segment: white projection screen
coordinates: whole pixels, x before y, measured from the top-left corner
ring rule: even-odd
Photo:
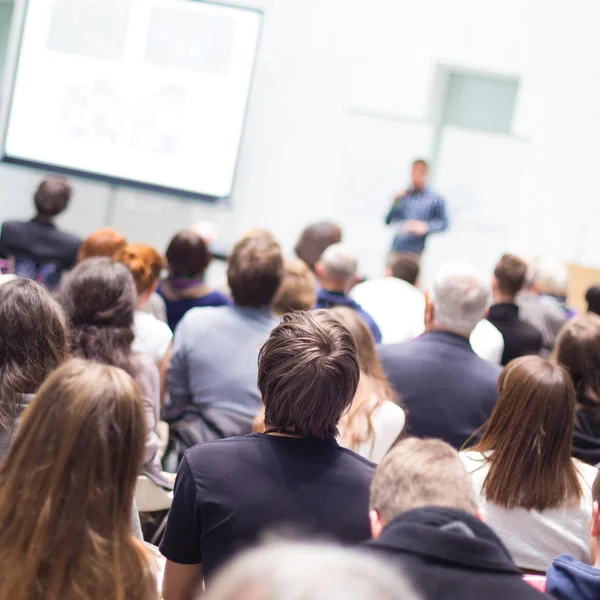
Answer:
[[[8,75],[2,109],[2,160],[8,162],[214,201],[226,201],[231,195],[263,15],[257,10],[194,0],[21,0],[12,37],[12,68]]]

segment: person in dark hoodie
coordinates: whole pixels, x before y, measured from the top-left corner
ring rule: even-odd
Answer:
[[[600,464],[600,316],[589,313],[572,318],[564,325],[558,337],[555,352],[555,358],[569,373],[576,390],[577,410],[572,445],[572,456],[593,466]]]
[[[382,334],[375,320],[357,303],[348,295],[353,286],[360,280],[357,274],[358,263],[355,254],[348,248],[342,244],[333,244],[326,249],[315,266],[316,273],[320,286],[317,292],[316,308],[327,309],[339,306],[345,306],[354,310],[358,313],[369,328],[377,344],[382,340]]]
[[[599,507],[600,499],[600,473],[596,478],[592,486],[593,506],[593,512],[591,521],[590,542],[590,550],[594,564],[590,565],[581,562],[566,554],[562,554],[554,560],[546,575],[546,592],[558,600],[595,600],[600,597],[600,511]]]
[[[467,598],[484,598],[488,600],[532,600],[545,597],[523,580],[507,549],[493,531],[481,520],[470,479],[456,451],[442,440],[409,438],[401,442],[390,451],[378,467],[371,486],[370,519],[373,540],[362,544],[364,550],[385,556],[411,577],[414,588],[427,600],[463,600]]]

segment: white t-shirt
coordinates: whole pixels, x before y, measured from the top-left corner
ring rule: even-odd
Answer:
[[[481,358],[495,364],[500,364],[504,350],[504,339],[501,333],[491,322],[486,319],[481,319],[472,332],[470,338],[470,343],[474,352]]]
[[[157,365],[162,361],[172,341],[173,336],[169,326],[165,323],[159,320],[151,314],[141,311],[136,311],[134,317],[134,331],[135,337],[132,346],[133,350],[148,357]]]
[[[556,556],[562,553],[569,554],[577,560],[590,564],[591,558],[589,547],[589,530],[593,501],[591,491],[592,485],[597,474],[596,468],[574,459],[583,493],[580,504],[541,511],[519,508],[509,509],[489,503],[481,493],[483,484],[490,467],[481,453],[468,451],[459,453],[464,465],[471,476],[479,507],[483,509],[485,521],[503,541],[517,566],[523,569],[545,572]]]

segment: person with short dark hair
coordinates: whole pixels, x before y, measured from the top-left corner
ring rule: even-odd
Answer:
[[[389,452],[377,469],[371,486],[370,517],[373,540],[362,544],[362,548],[395,564],[409,577],[416,590],[424,600],[461,600],[466,597],[490,600],[532,600],[543,597],[523,580],[507,549],[491,528],[484,523],[485,515],[479,512],[470,479],[456,451],[440,440],[423,440],[411,438],[402,441]]]
[[[359,383],[359,368],[356,345],[350,332],[333,316],[326,311],[288,313],[273,330],[260,351],[258,362],[258,385],[265,408],[265,432],[199,444],[186,453],[179,470],[174,497],[165,534],[160,548],[167,560],[163,590],[165,600],[182,600],[193,597],[205,578],[209,584],[214,573],[235,552],[256,542],[262,534],[277,530],[329,537],[353,545],[368,538],[368,496],[375,465],[351,451],[340,447],[336,441],[338,422],[351,403]]]
[[[177,233],[170,242],[166,252],[169,273],[168,278],[161,282],[158,292],[164,299],[166,306],[168,323],[173,332],[187,311],[195,307],[220,306],[231,304],[231,300],[219,291],[211,289],[205,282],[205,274],[211,262],[212,258],[209,248],[202,237],[193,230],[184,230]]]
[[[392,253],[407,252],[419,255],[423,253],[428,235],[433,233],[444,232],[448,227],[448,218],[446,212],[445,201],[427,187],[427,180],[429,172],[428,163],[422,159],[418,159],[413,162],[411,175],[412,185],[410,189],[399,193],[395,196],[393,204],[385,219],[386,225],[399,225],[399,229],[394,238],[392,246]]]
[[[337,224],[325,221],[308,225],[302,232],[298,241],[295,247],[295,252],[298,258],[305,262],[311,271],[315,272],[315,266],[323,253],[329,246],[342,242],[342,230]]]
[[[228,280],[234,302],[233,306],[193,308],[186,313],[176,329],[171,362],[166,380],[172,402],[166,415],[181,451],[203,441],[246,434],[252,432],[252,421],[259,408],[260,399],[256,383],[258,350],[278,321],[272,311],[272,303],[283,278],[284,266],[280,247],[270,234],[262,231],[254,231],[242,238],[234,247],[228,262]]]
[[[515,299],[518,293],[524,286],[528,269],[527,263],[515,255],[504,254],[495,267],[492,288],[494,303],[490,308],[487,319],[502,333],[504,341],[504,349],[501,364],[506,365],[512,360],[521,356],[539,354],[542,348],[543,341],[541,331],[519,318],[519,309]]]
[[[600,284],[594,284],[588,288],[585,295],[585,299],[587,304],[587,311],[595,314],[600,315]]]
[[[81,239],[71,234],[58,229],[54,222],[56,217],[66,210],[72,195],[72,189],[65,177],[53,176],[46,179],[40,184],[34,196],[34,201],[37,213],[31,221],[7,221],[3,223],[0,235],[0,254],[12,260],[14,271],[17,275],[35,280],[52,290],[56,287],[63,272],[73,266],[76,262]]]

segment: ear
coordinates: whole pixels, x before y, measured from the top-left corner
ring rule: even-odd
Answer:
[[[318,278],[322,278],[324,274],[324,269],[323,265],[320,261],[316,263],[315,264],[315,272]]]
[[[493,276],[492,279],[492,292],[495,293],[497,292],[498,288],[498,284],[497,280],[495,276]]]
[[[392,271],[390,267],[388,266],[386,266],[384,274],[385,277],[391,277],[392,275]]]
[[[384,528],[384,524],[378,511],[373,509],[369,513],[369,517],[371,530],[371,534],[374,539],[378,538],[381,534]]]
[[[429,292],[425,292],[425,313],[424,317],[425,327],[427,329],[433,325],[434,319],[434,310],[433,303],[431,300]]]
[[[591,533],[592,537],[597,538],[600,534],[599,510],[599,505],[596,500],[593,504],[592,516],[591,527]]]

